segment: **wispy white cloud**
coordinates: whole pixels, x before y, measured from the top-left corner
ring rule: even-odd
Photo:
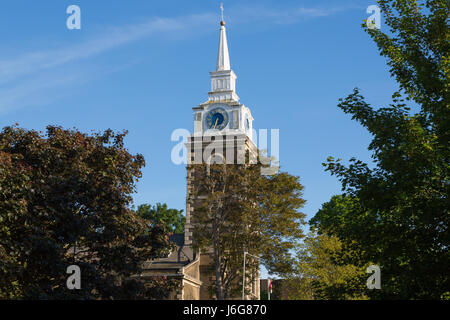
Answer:
[[[27,53],[12,58],[0,57],[0,112],[3,113],[13,109],[39,103],[43,104],[52,101],[48,95],[61,96],[64,87],[68,88],[77,83],[84,82],[93,77],[99,77],[98,69],[94,72],[90,70],[74,70],[69,73],[62,70],[75,62],[88,59],[118,47],[123,46],[150,36],[177,35],[181,36],[191,34],[197,35],[216,30],[210,27],[217,23],[218,14],[207,13],[203,14],[195,14],[174,18],[168,18],[154,17],[143,23],[133,24],[117,27],[111,27],[79,44],[61,44],[58,48]],[[263,7],[254,7],[236,6],[230,8],[229,15],[233,17],[233,22],[240,24],[263,21],[267,24],[296,23],[302,19],[328,16],[345,9],[340,7],[330,8],[309,8],[301,7],[282,9],[274,9]],[[54,95],[55,89],[60,89],[58,95]]]
[[[80,82],[83,78],[81,73],[70,71],[72,72],[58,73],[53,73],[49,75],[36,76],[28,80],[23,80],[12,86],[0,88],[0,114],[2,114],[20,107],[30,107],[34,105],[40,105],[50,103],[61,97],[61,92],[59,89],[68,87]]]
[[[97,55],[109,50],[143,38],[155,34],[161,34],[179,31],[183,32],[189,29],[213,20],[214,16],[209,14],[203,15],[191,15],[182,19],[168,18],[154,18],[145,23],[118,27],[109,27],[104,33],[99,34],[88,40],[78,45],[64,45],[60,48],[52,50],[27,53],[16,58],[10,59],[0,59],[0,78],[3,83],[14,79],[20,76],[25,75],[52,68]]]
[[[72,93],[75,86],[118,72],[138,62],[135,60],[117,66],[106,68],[97,67],[92,65],[88,68],[68,67],[51,70],[51,72],[43,72],[31,77],[26,77],[17,81],[12,85],[0,86],[0,115],[15,109],[44,105],[54,102]]]
[[[262,21],[266,24],[291,24],[300,22],[300,21],[309,19],[330,16],[340,12],[348,10],[355,7],[344,6],[322,7],[304,7],[274,8],[262,6],[253,7],[245,6],[238,6],[231,9],[231,16],[233,17],[233,21],[242,22],[255,22]]]
[[[0,113],[34,104],[44,104],[52,101],[63,94],[55,89],[68,88],[78,83],[82,83],[99,76],[99,72],[104,74],[113,72],[109,69],[103,72],[97,67],[95,71],[70,68],[70,72],[64,69],[74,62],[88,59],[101,54],[107,51],[153,35],[161,35],[179,32],[185,34],[214,21],[215,16],[211,14],[189,15],[182,19],[176,18],[153,18],[144,23],[128,25],[119,27],[109,27],[102,33],[96,35],[82,43],[76,45],[64,44],[56,49],[32,52],[10,59],[0,57]],[[126,60],[123,65],[130,65]],[[50,94],[56,98],[50,98]]]

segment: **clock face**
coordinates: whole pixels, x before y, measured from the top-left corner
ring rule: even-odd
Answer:
[[[212,110],[206,115],[206,124],[208,129],[218,130],[222,130],[227,126],[228,122],[229,121],[227,112],[223,109],[221,108],[217,108]]]

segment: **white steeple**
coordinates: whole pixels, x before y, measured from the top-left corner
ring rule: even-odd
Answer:
[[[223,18],[223,7],[221,4],[222,16],[222,20],[220,23],[220,33],[218,53],[216,71],[210,72],[211,78],[211,92],[209,92],[209,102],[222,102],[229,101],[238,102],[239,98],[235,92],[236,74],[231,70],[228,46],[226,33],[225,22]]]
[[[220,33],[219,46],[218,54],[216,71],[230,70],[230,63],[228,47],[226,33],[225,23],[223,20],[221,23]]]
[[[250,109],[240,102],[240,99],[236,93],[236,74],[231,70],[226,31],[223,15],[223,7],[221,4],[222,14],[222,18],[220,24],[220,30],[218,51],[217,62],[215,71],[210,72],[211,80],[211,89],[208,94],[209,100],[193,108],[194,114],[194,136],[225,134],[237,135],[249,138],[252,142],[253,124],[253,118]],[[223,119],[219,124],[217,119]]]

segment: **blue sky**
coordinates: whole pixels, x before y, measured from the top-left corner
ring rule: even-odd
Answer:
[[[165,202],[171,207],[185,209],[186,167],[173,164],[170,155],[175,143],[170,140],[172,131],[179,128],[193,129],[192,107],[206,101],[210,85],[209,71],[215,70],[220,21],[219,1],[209,0],[184,1],[176,0],[92,1],[10,0],[0,3],[0,127],[18,122],[21,127],[39,130],[50,124],[68,128],[75,127],[83,131],[130,130],[126,142],[130,152],[143,154],[147,162],[135,196],[135,204]],[[280,129],[280,158],[282,169],[301,178],[307,203],[303,211],[311,218],[324,202],[340,192],[340,182],[323,170],[322,164],[329,155],[347,160],[353,156],[370,162],[370,155],[367,149],[370,138],[368,132],[337,108],[338,99],[347,96],[354,87],[359,87],[369,103],[375,106],[388,105],[397,86],[390,76],[385,61],[360,25],[369,15],[365,9],[376,1],[347,0],[333,1],[316,0],[312,1],[268,0],[248,1],[224,0],[231,65],[238,77],[237,91],[242,103],[251,108],[256,129]],[[66,8],[73,3],[81,7],[82,30],[68,30],[66,26]]]

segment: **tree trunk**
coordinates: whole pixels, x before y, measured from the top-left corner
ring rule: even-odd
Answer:
[[[223,284],[221,270],[221,257],[219,253],[218,234],[217,230],[213,230],[213,241],[214,263],[215,279],[216,287],[216,299],[218,300],[222,300],[224,299],[223,290]]]
[[[222,279],[220,257],[217,250],[215,248],[214,253],[214,257],[215,273],[216,293],[216,299],[219,300],[224,300],[224,296],[223,283]]]

